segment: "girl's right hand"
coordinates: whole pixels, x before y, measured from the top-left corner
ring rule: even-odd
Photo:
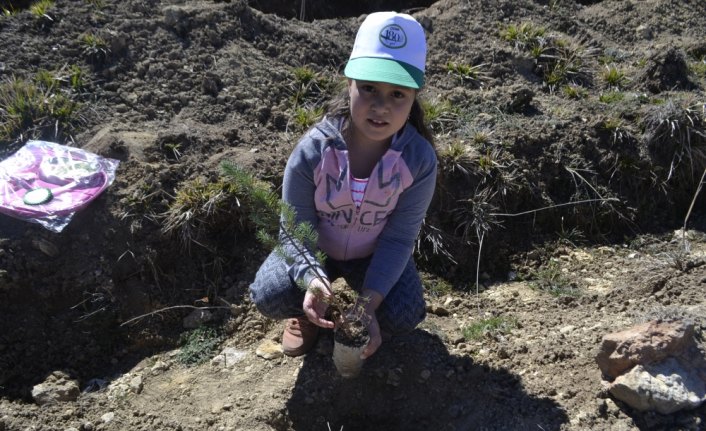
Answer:
[[[310,284],[305,294],[303,305],[303,310],[309,320],[310,321],[318,326],[329,329],[334,327],[334,322],[324,319],[325,314],[328,307],[328,303],[327,299],[332,297],[332,292],[329,286],[320,280],[315,278]]]

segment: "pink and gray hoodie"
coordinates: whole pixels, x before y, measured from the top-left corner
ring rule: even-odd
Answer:
[[[319,234],[318,247],[330,258],[342,261],[372,256],[365,278],[363,288],[370,288],[385,296],[398,280],[410,257],[422,223],[433,196],[436,182],[437,159],[433,147],[409,124],[405,125],[371,173],[361,206],[357,209],[351,195],[347,148],[339,129],[343,119],[327,117],[311,129],[300,141],[291,154],[285,169],[283,185],[283,200],[295,209],[297,222],[309,222]],[[296,281],[303,280],[307,286],[315,274],[299,255],[288,267],[289,274]],[[323,268],[315,268],[323,276]],[[309,262],[316,262],[310,255]]]

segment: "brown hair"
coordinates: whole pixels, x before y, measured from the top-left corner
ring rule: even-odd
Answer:
[[[326,111],[326,115],[333,117],[338,117],[350,119],[350,103],[348,90],[345,85],[340,92],[329,101]],[[423,137],[434,147],[434,142],[432,133],[426,124],[424,118],[424,112],[418,99],[415,94],[415,99],[412,105],[408,121],[411,125],[415,127],[419,134]]]

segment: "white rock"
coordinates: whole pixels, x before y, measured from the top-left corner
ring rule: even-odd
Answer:
[[[670,414],[683,409],[691,409],[697,407],[706,400],[706,382],[699,377],[695,370],[686,370],[675,358],[669,358],[661,362],[644,366],[637,365],[627,373],[616,378],[609,389],[612,395],[628,404],[634,408],[643,411],[654,410],[662,414]]]
[[[231,347],[227,347],[212,359],[211,364],[212,365],[217,367],[232,368],[238,363],[244,360],[247,355],[247,351],[241,350]]]
[[[156,375],[160,374],[165,371],[169,368],[169,366],[166,362],[159,360],[158,360],[151,369],[152,375]]]
[[[135,393],[138,394],[142,391],[143,387],[143,380],[142,376],[135,376],[130,380],[129,385],[130,389]]]
[[[113,412],[109,412],[101,416],[101,420],[106,424],[114,420],[115,416],[115,413]]]
[[[51,374],[45,381],[33,387],[31,393],[33,398],[38,405],[51,404],[49,403],[75,401],[80,394],[80,390],[76,380],[72,380],[69,376],[62,372],[56,371]]]
[[[559,332],[562,334],[566,334],[574,331],[575,330],[575,326],[573,325],[568,325],[559,329]]]
[[[644,25],[641,25],[636,28],[636,32],[637,36],[643,39],[648,39],[646,40],[652,39],[653,35],[652,29],[648,26],[643,24]]]

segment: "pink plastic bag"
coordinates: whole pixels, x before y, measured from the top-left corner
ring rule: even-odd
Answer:
[[[81,149],[43,141],[29,141],[11,156],[0,162],[0,212],[19,219],[40,224],[53,232],[60,232],[69,223],[75,212],[83,208],[113,182],[119,161],[102,157]]]

